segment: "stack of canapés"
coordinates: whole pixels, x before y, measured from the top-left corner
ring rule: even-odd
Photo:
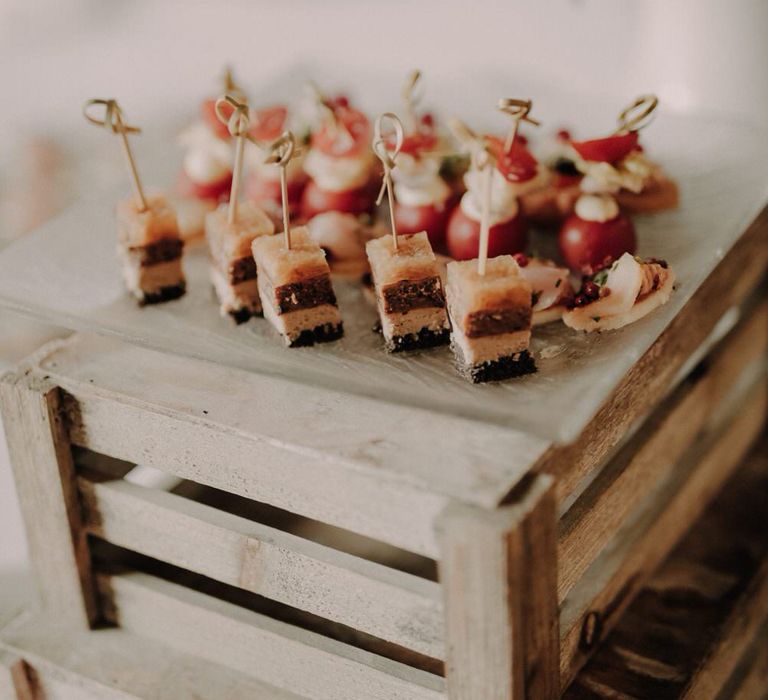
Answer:
[[[580,142],[561,130],[535,156],[519,126],[535,124],[531,100],[501,99],[496,108],[510,120],[506,134],[480,134],[455,117],[440,127],[431,113],[418,110],[418,71],[409,76],[403,90],[402,120],[389,112],[372,122],[344,96],[328,97],[312,84],[309,91],[310,110],[277,105],[252,106],[228,71],[221,97],[202,102],[201,118],[179,136],[185,152],[176,192],[171,196],[145,195],[127,137],[138,129],[127,124],[115,100],[90,100],[85,107],[85,118],[118,134],[133,183],[133,196],[117,204],[118,249],[127,288],[142,306],[182,297],[186,287],[182,261],[185,243],[204,237],[210,253],[210,277],[222,315],[239,324],[262,315],[289,348],[341,339],[343,322],[332,283],[339,276],[360,284],[378,312],[384,351],[415,352],[450,343],[459,372],[473,382],[495,381],[537,371],[529,345],[534,326],[561,321],[577,331],[613,330],[638,320],[669,299],[675,278],[665,260],[637,258],[632,213],[660,211],[678,205],[677,187],[639,145],[639,131],[649,123],[659,101],[653,96],[641,96],[620,113],[616,130],[605,137]],[[530,227],[558,230],[560,262],[528,254]]]

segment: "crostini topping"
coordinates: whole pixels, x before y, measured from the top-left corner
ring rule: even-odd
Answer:
[[[603,194],[583,194],[577,200],[575,206],[575,212],[578,217],[586,221],[605,222],[614,219],[619,213],[619,208],[617,202],[612,196]]]

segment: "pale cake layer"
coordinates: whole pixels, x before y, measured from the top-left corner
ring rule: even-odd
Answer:
[[[145,211],[140,211],[134,198],[122,200],[117,204],[118,237],[121,244],[129,248],[145,246],[162,239],[181,238],[175,210],[165,196],[155,195],[146,198],[148,207]]]
[[[435,256],[433,252],[426,233],[422,233],[398,236],[398,248],[395,252],[393,237],[389,235],[371,240],[365,245],[375,285],[381,287],[407,280],[418,280],[440,276]]]
[[[252,244],[255,239],[262,236],[268,236],[274,233],[274,223],[262,209],[252,202],[245,201],[238,204],[237,219],[233,224],[228,222],[229,204],[223,204],[206,216],[205,223],[206,236],[212,256],[222,268],[226,269],[226,264],[252,255]]]
[[[252,314],[260,314],[262,307],[256,277],[233,285],[218,268],[212,266],[210,272],[211,281],[220,303],[220,308],[223,315],[244,310],[248,311]]]
[[[431,331],[441,331],[450,329],[446,312],[444,308],[422,308],[403,313],[380,314],[383,336],[388,340],[394,337],[415,334],[425,329]]]
[[[462,321],[465,316],[474,312],[486,312],[492,310],[531,306],[532,289],[527,280],[520,276],[518,265],[511,255],[503,255],[487,260],[486,272],[482,276],[478,271],[478,260],[454,261],[447,265],[447,280],[446,291],[452,310],[453,321]]]
[[[530,330],[523,330],[510,333],[505,333],[477,338],[468,338],[458,326],[454,325],[451,334],[452,346],[461,353],[460,362],[472,365],[493,361],[527,350],[531,334]]]
[[[275,328],[281,334],[288,345],[294,344],[303,333],[325,326],[340,327],[341,323],[341,316],[337,307],[332,305],[323,305],[308,309],[303,309],[278,315],[273,305],[263,302],[263,310],[264,316]]]
[[[252,252],[260,274],[266,274],[275,288],[331,273],[324,251],[310,236],[306,227],[291,228],[291,249],[286,247],[283,233],[267,236],[261,236],[253,241]]]
[[[130,258],[123,258],[122,272],[127,287],[132,294],[140,299],[145,296],[161,294],[165,288],[176,287],[182,287],[186,284],[180,258],[173,260],[149,266],[140,265]]]

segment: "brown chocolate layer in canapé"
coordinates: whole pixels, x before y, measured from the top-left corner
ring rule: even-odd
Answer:
[[[530,328],[532,315],[531,306],[502,309],[492,309],[472,312],[466,315],[464,322],[464,334],[470,338],[475,338],[504,333],[509,333]]]
[[[275,303],[280,314],[298,310],[311,308],[325,304],[333,305],[337,304],[330,277],[326,274],[317,276],[304,280],[287,284],[274,288]]]
[[[381,288],[381,292],[385,313],[401,313],[418,308],[444,307],[445,299],[442,284],[438,275],[420,280],[404,280]]]
[[[250,280],[255,279],[257,275],[257,270],[255,261],[252,256],[247,256],[233,261],[228,265],[227,275],[229,283],[235,285]]]
[[[184,244],[183,240],[176,238],[164,238],[143,246],[131,247],[127,249],[128,254],[133,262],[140,266],[150,266],[175,260],[181,256]]]

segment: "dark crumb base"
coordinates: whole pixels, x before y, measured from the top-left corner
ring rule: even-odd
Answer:
[[[493,361],[489,361],[474,365],[457,364],[457,368],[460,374],[474,383],[482,383],[503,380],[536,372],[537,368],[533,359],[527,350],[514,355],[503,357]]]
[[[394,336],[390,339],[385,339],[385,346],[386,350],[392,353],[425,349],[440,346],[448,343],[450,339],[450,329],[433,330],[426,328],[422,328],[419,332],[400,336]]]
[[[186,290],[186,282],[178,285],[163,287],[157,292],[149,294],[145,293],[142,298],[138,300],[139,306],[143,306],[160,303],[177,299],[184,295]]]
[[[228,310],[227,312],[231,319],[238,325],[245,323],[253,317],[259,317],[264,315],[261,311],[255,312],[247,308],[240,308],[242,309]]]
[[[289,343],[289,347],[302,347],[311,346],[317,343],[331,342],[340,339],[343,335],[343,323],[335,324],[328,323],[316,327],[310,330],[304,330],[296,339]]]

